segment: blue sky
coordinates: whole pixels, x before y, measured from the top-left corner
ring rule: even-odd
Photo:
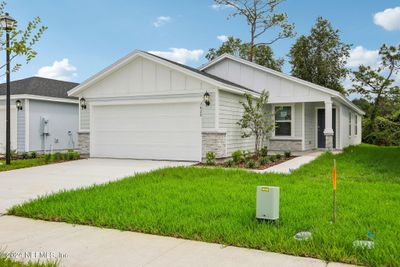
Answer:
[[[36,49],[39,54],[29,65],[25,65],[18,73],[13,74],[12,79],[19,79],[39,74],[43,76],[81,82],[136,48],[148,51],[159,51],[164,55],[196,67],[206,62],[204,56],[209,48],[218,46],[222,43],[216,36],[231,35],[248,40],[247,24],[239,17],[227,20],[227,15],[231,12],[231,8],[212,8],[213,0],[158,0],[148,1],[106,0],[13,0],[8,3],[7,10],[22,26],[35,16],[40,16],[44,24],[49,27]],[[389,0],[323,0],[288,0],[280,5],[279,11],[286,12],[291,22],[295,23],[298,35],[307,34],[314,23],[317,16],[321,16],[327,19],[337,28],[341,30],[342,40],[354,45],[350,65],[361,63],[373,65],[377,62],[377,50],[383,43],[398,44],[400,35],[400,6],[399,1]],[[272,46],[277,57],[287,58],[288,52],[295,39],[280,40]],[[267,33],[259,40],[267,40],[272,36]],[[284,72],[290,72],[290,66],[286,63]],[[171,48],[179,48],[175,53],[171,53]],[[375,20],[373,16],[378,13]]]

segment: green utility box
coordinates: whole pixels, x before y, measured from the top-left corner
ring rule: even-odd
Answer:
[[[266,220],[275,220],[279,219],[279,202],[280,188],[271,186],[257,186],[256,199],[256,218]]]

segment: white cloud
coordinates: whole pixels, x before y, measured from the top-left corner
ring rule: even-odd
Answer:
[[[211,8],[217,11],[222,10],[228,8],[234,8],[230,5],[223,5],[217,4],[213,4],[212,3]]]
[[[396,30],[400,30],[400,6],[398,7],[385,9],[384,11],[376,13],[373,18],[375,24],[381,26],[385,29],[389,31]]]
[[[72,79],[77,76],[77,68],[71,64],[70,63],[68,58],[65,58],[60,61],[54,61],[53,64],[54,65],[41,67],[36,75],[41,77],[55,79],[67,81],[73,80]]]
[[[202,49],[189,50],[185,48],[170,48],[170,51],[148,51],[149,53],[165,58],[175,61],[182,64],[186,64],[187,61],[198,61],[205,51],[201,50]]]
[[[216,37],[218,38],[217,39],[221,41],[222,42],[226,42],[228,40],[228,36],[224,35],[220,35]]]
[[[357,67],[360,65],[364,65],[373,67],[377,65],[379,61],[379,50],[369,50],[365,48],[362,46],[358,46],[356,47],[350,51],[350,56],[348,60],[346,66],[352,68]]]
[[[156,19],[157,20],[153,22],[153,26],[157,28],[162,26],[171,21],[171,17],[167,16],[160,16]]]

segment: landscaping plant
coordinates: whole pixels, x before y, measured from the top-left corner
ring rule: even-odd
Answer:
[[[216,164],[216,156],[214,152],[210,151],[206,153],[206,164],[208,165],[212,165],[212,166]]]
[[[243,154],[241,150],[237,150],[233,152],[232,155],[232,159],[235,164],[239,164],[242,160],[243,158]]]

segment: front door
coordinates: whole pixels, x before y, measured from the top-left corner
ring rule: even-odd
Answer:
[[[324,133],[325,125],[325,109],[318,109],[317,112],[317,140],[318,148],[325,148],[325,137]],[[333,141],[333,148],[336,148],[336,109],[333,109],[332,114],[332,127],[334,132]]]

